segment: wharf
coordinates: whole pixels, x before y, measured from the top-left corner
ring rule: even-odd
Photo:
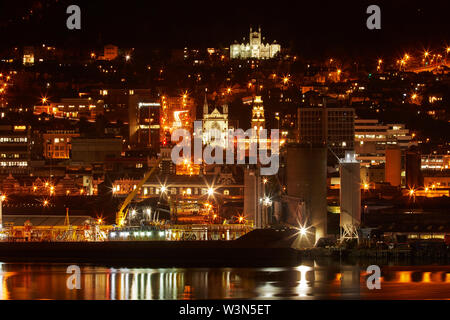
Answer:
[[[422,249],[404,248],[382,249],[369,249],[371,248],[357,249],[322,248],[318,248],[298,249],[299,256],[303,258],[337,257],[336,258],[342,257],[349,258],[376,258],[374,259],[384,258],[398,260],[396,259],[415,258],[444,258],[442,259],[450,258],[450,249],[443,247],[432,250]]]

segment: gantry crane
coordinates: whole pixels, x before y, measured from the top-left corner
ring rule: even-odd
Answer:
[[[159,166],[162,160],[162,158],[160,158],[152,169],[145,174],[143,178],[138,184],[134,190],[130,193],[128,195],[121,205],[119,210],[116,215],[116,223],[119,227],[123,226],[129,210],[128,211],[127,207],[137,194],[143,185],[150,177]]]

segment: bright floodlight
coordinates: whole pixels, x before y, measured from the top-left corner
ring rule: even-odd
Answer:
[[[306,235],[307,231],[308,230],[304,227],[301,227],[300,230],[300,234],[303,235],[301,236]]]
[[[214,193],[214,189],[211,187],[209,187],[207,192],[209,196],[212,196]]]
[[[164,186],[161,186],[161,192],[164,193],[165,193],[167,189],[166,186],[162,185]]]
[[[268,206],[272,204],[272,202],[270,198],[269,197],[265,197],[263,201],[264,201],[264,205]]]

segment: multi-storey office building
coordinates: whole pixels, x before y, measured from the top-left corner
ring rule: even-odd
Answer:
[[[48,159],[69,159],[71,154],[72,138],[81,136],[74,130],[50,130],[42,135],[43,139],[43,149],[44,157]]]
[[[298,129],[297,142],[302,145],[321,146],[326,146],[333,152],[336,157],[343,158],[346,150],[353,150],[354,146],[354,124],[355,112],[353,108],[344,107],[340,108],[330,107],[303,107],[298,109]]]
[[[14,173],[26,173],[29,168],[31,144],[32,144],[31,137],[31,127],[24,125],[0,125],[0,171],[5,174]]]
[[[367,166],[383,164],[386,160],[386,149],[393,146],[397,147],[402,150],[408,149],[411,146],[418,144],[413,141],[408,129],[406,129],[404,124],[383,124],[375,119],[355,119],[355,133],[354,137],[355,141],[355,151],[357,155],[357,159],[361,161],[361,166]]]

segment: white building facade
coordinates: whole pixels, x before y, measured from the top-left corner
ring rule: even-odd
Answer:
[[[250,28],[249,38],[249,42],[244,44],[244,43],[239,44],[236,40],[230,47],[230,59],[246,59],[250,58],[261,59],[269,59],[274,58],[277,53],[281,51],[281,46],[275,40],[272,44],[266,43],[262,43],[263,39],[261,33],[261,28],[258,28],[258,31],[254,31]]]
[[[385,163],[386,157],[385,155],[387,146],[396,146],[402,150],[406,150],[413,145],[417,146],[417,142],[413,141],[412,136],[404,124],[384,124],[375,119],[355,119],[355,153],[357,154],[356,158],[361,162],[361,166],[366,166],[377,165]]]
[[[212,147],[219,146],[226,150],[228,140],[228,107],[226,104],[222,105],[222,114],[216,107],[210,114],[207,101],[205,96],[204,106],[203,107],[202,133],[203,145],[211,145]]]

